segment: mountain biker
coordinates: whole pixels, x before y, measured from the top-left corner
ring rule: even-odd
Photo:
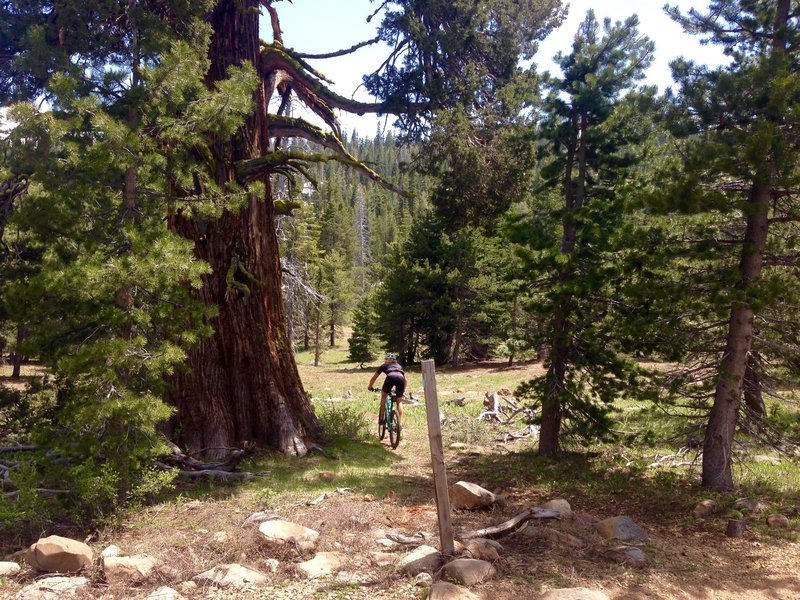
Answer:
[[[379,420],[382,424],[385,420],[385,404],[386,398],[393,388],[398,399],[396,406],[398,416],[402,419],[402,403],[399,401],[403,396],[407,382],[403,368],[397,360],[398,356],[396,352],[386,352],[384,364],[380,365],[370,380],[368,387],[368,391],[374,391],[373,385],[380,374],[385,374],[386,377],[381,388]]]

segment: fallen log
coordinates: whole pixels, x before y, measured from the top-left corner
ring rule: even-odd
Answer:
[[[32,452],[37,450],[37,446],[33,445],[18,445],[20,446],[0,447],[0,454],[7,454],[19,452]]]
[[[532,519],[561,519],[561,514],[557,510],[534,507],[529,510],[524,511],[504,522],[497,525],[469,532],[465,532],[460,536],[462,540],[466,540],[476,538],[484,538],[497,537],[508,534],[514,531],[521,525]]]
[[[245,456],[245,450],[241,449],[233,449],[229,457],[223,462],[206,463],[185,454],[177,447],[177,446],[171,444],[172,452],[170,455],[163,457],[163,461],[175,467],[192,469],[198,471],[210,470],[215,471],[224,471],[233,472]]]

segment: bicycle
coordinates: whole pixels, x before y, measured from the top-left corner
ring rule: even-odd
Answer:
[[[380,441],[384,439],[387,431],[389,432],[389,438],[390,444],[393,449],[397,448],[400,442],[402,428],[400,416],[395,409],[395,404],[400,402],[402,397],[391,392],[386,395],[385,406],[384,419],[380,419],[380,411],[379,414],[379,428],[378,432]],[[370,388],[370,391],[376,392],[380,392],[380,388]]]

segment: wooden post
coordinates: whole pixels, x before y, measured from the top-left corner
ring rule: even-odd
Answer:
[[[422,364],[422,370],[427,414],[428,430],[434,479],[434,489],[437,508],[441,546],[441,552],[446,556],[454,556],[454,537],[451,519],[448,486],[444,457],[435,373],[434,360],[425,360]]]

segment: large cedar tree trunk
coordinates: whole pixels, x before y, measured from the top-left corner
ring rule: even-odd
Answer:
[[[302,386],[286,331],[281,286],[281,273],[269,177],[264,177],[265,197],[251,197],[246,207],[235,213],[227,211],[216,222],[201,226],[197,221],[177,215],[170,219],[170,226],[188,239],[194,240],[196,256],[211,265],[212,272],[206,276],[200,294],[205,304],[219,307],[219,316],[213,319],[214,334],[189,355],[188,371],[177,374],[173,380],[171,399],[177,408],[177,417],[181,438],[190,451],[207,450],[207,456],[221,455],[224,449],[249,441],[293,454],[305,454],[309,441],[317,435],[319,426]],[[209,87],[225,78],[229,66],[248,62],[259,65],[259,2],[252,0],[221,0],[210,15],[214,32],[210,52],[211,66],[207,77]],[[254,114],[249,118],[233,141],[220,140],[213,145],[216,167],[215,178],[221,185],[234,180],[234,161],[261,156],[268,151],[268,120],[263,83],[256,92]],[[228,287],[227,276],[235,255],[254,278],[245,283],[250,291],[249,296]],[[259,66],[262,82],[269,75]]]

